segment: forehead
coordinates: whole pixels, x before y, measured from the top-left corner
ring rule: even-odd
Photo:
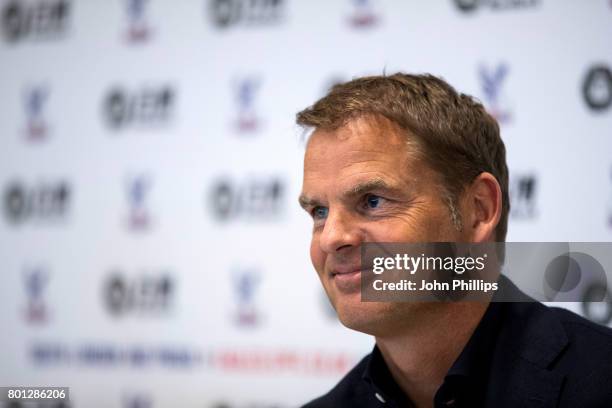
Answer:
[[[357,118],[334,130],[316,130],[311,136],[307,145],[304,164],[305,177],[310,172],[328,172],[334,170],[340,172],[352,167],[368,166],[381,167],[396,166],[400,164],[407,165],[406,161],[414,161],[416,157],[414,142],[397,126],[387,120],[366,118]]]
[[[315,143],[324,136],[325,139],[333,139],[339,142],[351,139],[353,142],[358,141],[365,144],[379,144],[384,141],[397,145],[406,140],[406,136],[402,132],[400,128],[388,119],[382,117],[368,116],[361,116],[349,120],[337,129],[332,130],[318,129],[314,131],[309,141],[308,145]]]
[[[355,119],[338,129],[332,131],[318,130],[313,133],[308,143],[304,161],[304,176],[300,202],[323,202],[336,197],[349,197],[366,188],[373,191],[418,192],[426,186],[437,182],[429,166],[424,165],[413,136],[403,131],[397,126],[386,120]]]

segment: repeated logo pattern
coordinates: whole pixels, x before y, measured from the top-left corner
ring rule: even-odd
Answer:
[[[609,54],[609,27],[600,26],[593,10],[612,12],[606,1],[573,5],[594,17],[570,43],[559,27],[575,26],[573,13],[550,0],[448,0],[444,2],[393,2],[374,0],[347,0],[337,3],[279,0],[193,0],[175,3],[162,0],[116,0],[102,6],[96,2],[61,0],[6,0],[0,3],[0,104],[6,113],[0,123],[0,243],[2,302],[13,337],[0,342],[11,358],[0,369],[0,378],[11,379],[16,371],[43,373],[51,381],[61,372],[82,386],[82,372],[90,372],[107,382],[110,408],[163,407],[169,393],[141,386],[157,375],[169,388],[196,378],[203,390],[197,406],[254,407],[296,406],[329,387],[368,350],[342,329],[308,261],[309,219],[297,208],[304,139],[293,123],[295,113],[313,102],[333,85],[361,75],[432,70],[462,92],[475,95],[498,122],[506,144],[510,171],[510,237],[526,241],[555,230],[563,222],[596,241],[612,238],[612,131],[612,61]],[[610,289],[592,284],[579,307],[581,314],[602,324],[612,324]],[[279,374],[295,377],[295,399],[276,397]],[[71,406],[98,406],[103,403],[77,385]],[[579,184],[583,195],[569,203],[551,193],[573,189]],[[555,178],[555,169],[570,167],[572,175]],[[244,389],[230,390],[237,378],[247,378]],[[565,288],[552,279],[549,285],[555,296]],[[549,221],[553,209],[566,219]]]

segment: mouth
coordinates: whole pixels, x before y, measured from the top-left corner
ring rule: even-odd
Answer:
[[[361,277],[361,273],[360,269],[355,271],[344,273],[340,273],[332,274],[332,278],[336,281],[339,282],[343,282],[347,283],[351,282],[356,281],[360,282]]]
[[[343,270],[334,270],[330,272],[331,279],[334,283],[337,288],[342,292],[354,292],[359,290],[361,286],[361,269],[357,268],[351,268]]]
[[[353,275],[361,273],[361,270],[359,269],[355,269],[355,270],[344,272],[332,271],[331,274],[332,278],[339,277],[344,278],[342,277],[346,277],[353,276]]]

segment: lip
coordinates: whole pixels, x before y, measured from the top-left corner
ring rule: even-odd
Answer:
[[[349,268],[336,268],[330,272],[331,279],[339,291],[346,293],[359,291],[361,287],[361,269],[357,267],[353,267]]]
[[[361,267],[358,265],[354,266],[345,267],[339,266],[331,269],[330,273],[332,277],[336,276],[337,275],[346,275],[355,273],[361,271]]]

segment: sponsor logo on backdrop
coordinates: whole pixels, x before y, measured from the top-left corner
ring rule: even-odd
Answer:
[[[535,8],[541,3],[541,0],[452,0],[456,6],[458,10],[464,13],[469,14],[476,12],[476,11],[485,9],[497,12]]]
[[[221,373],[270,373],[274,374],[291,373],[302,375],[327,375],[334,376],[343,375],[358,362],[361,356],[338,348],[327,351],[284,348],[268,348],[264,349],[250,346],[243,348],[224,348],[203,350],[198,348],[181,345],[156,345],[149,342],[142,344],[117,344],[101,340],[74,345],[57,341],[37,341],[29,344],[28,356],[33,365],[46,367],[99,368],[104,370],[126,368],[151,369],[204,369]]]
[[[26,89],[23,96],[23,104],[26,120],[24,132],[26,140],[35,142],[47,139],[49,128],[44,114],[44,110],[49,96],[49,87],[42,85],[38,85],[34,86],[31,86]]]
[[[588,107],[594,111],[606,111],[612,104],[612,71],[609,66],[603,65],[595,65],[588,70],[584,78],[582,86],[582,92],[584,100]]]
[[[509,193],[511,206],[510,209],[510,217],[517,219],[533,219],[538,215],[537,208],[537,191],[538,185],[536,175],[530,173],[528,174],[523,174],[513,175],[510,179]]]
[[[326,352],[319,351],[297,350],[289,348],[275,349],[261,349],[254,347],[249,347],[242,349],[218,349],[209,351],[206,360],[210,369],[227,373],[271,373],[275,374],[288,373],[294,373],[300,375],[331,375],[336,376],[346,374],[350,368],[354,366],[361,357],[344,351],[340,345],[334,350]]]
[[[163,271],[135,276],[131,276],[115,270],[110,273],[103,284],[103,297],[104,305],[109,313],[115,317],[134,316],[160,317],[167,316],[173,305],[175,294],[175,282],[173,277],[170,273]]]
[[[1,10],[1,21],[3,38],[9,43],[17,43],[26,40],[52,40],[62,38],[66,33],[70,16],[70,2],[63,0],[42,0],[29,2],[14,0],[5,3]]]
[[[129,230],[136,232],[143,232],[147,230],[151,227],[151,217],[148,209],[146,205],[146,200],[152,184],[151,178],[146,175],[141,174],[130,178],[127,183],[126,188],[126,193],[129,206],[129,211],[127,219],[127,223]]]
[[[49,341],[43,342],[35,342],[29,346],[29,357],[33,364],[40,366],[51,367],[65,366],[78,367],[99,368],[104,370],[122,368],[155,369],[162,368],[174,370],[182,368],[191,369],[201,366],[204,362],[201,349],[177,345],[156,345],[149,342],[142,344],[116,344],[102,341],[90,342],[74,345],[58,342]]]
[[[147,42],[151,36],[151,29],[147,20],[147,8],[150,0],[124,0],[125,9],[127,20],[127,28],[125,32],[125,39],[128,44],[142,44]]]
[[[158,86],[146,86],[136,90],[129,90],[119,87],[113,87],[108,91],[103,100],[103,116],[108,126],[113,129],[119,130],[131,127],[141,127],[152,128],[165,125],[171,120],[176,100],[176,92],[174,88],[168,85],[160,85]]]
[[[286,184],[280,177],[259,177],[240,182],[229,179],[221,179],[214,184],[209,192],[209,201],[212,214],[218,221],[225,222],[242,219],[252,221],[270,221],[279,219],[284,211],[285,205]]]
[[[27,299],[24,316],[27,323],[34,325],[39,325],[47,322],[49,317],[48,309],[45,297],[45,293],[49,282],[49,272],[45,267],[40,266],[26,268],[23,272],[23,281],[25,292]]]
[[[18,181],[14,181],[7,185],[4,191],[4,214],[9,223],[15,225],[19,225],[29,221],[34,222],[52,222],[64,220],[67,214],[71,196],[69,183],[63,181],[42,183],[32,186],[28,186]]]
[[[480,66],[478,71],[482,92],[484,95],[488,112],[497,120],[499,124],[504,124],[510,122],[512,118],[512,114],[510,110],[504,90],[504,84],[508,76],[509,70],[509,64],[501,63],[492,68],[482,65]]]
[[[220,29],[225,29],[236,26],[249,26],[253,27],[277,25],[283,21],[285,16],[285,0],[208,0],[208,12],[214,25]]]
[[[374,5],[372,0],[351,0],[352,5],[353,9],[352,13],[349,18],[349,22],[352,27],[357,28],[370,28],[375,26],[379,23],[380,17],[376,14]]]
[[[237,80],[234,84],[234,91],[237,110],[237,117],[235,120],[235,128],[238,133],[243,134],[252,134],[261,128],[261,121],[258,117],[256,110],[255,101],[258,92],[262,81],[256,77],[250,77]]]
[[[261,274],[257,269],[251,268],[241,268],[235,270],[232,275],[232,281],[237,307],[234,320],[239,327],[253,327],[258,325],[261,319],[257,307],[255,300],[256,294],[261,281]]]

